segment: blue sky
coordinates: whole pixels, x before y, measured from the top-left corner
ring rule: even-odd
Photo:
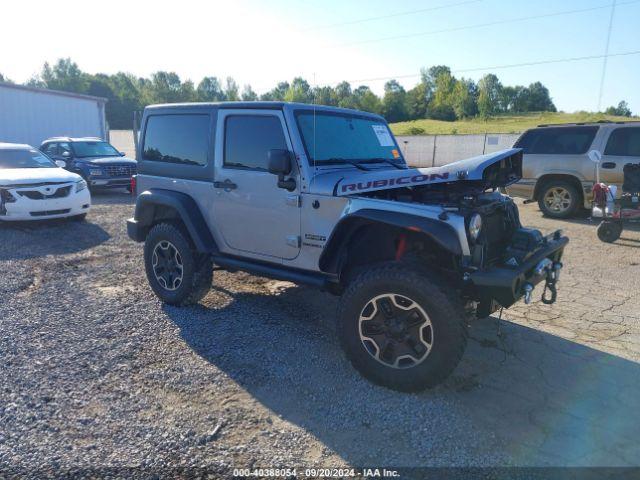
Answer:
[[[501,65],[604,54],[612,0],[534,0],[409,0],[390,2],[386,0],[272,0],[268,2],[257,0],[214,1],[182,0],[179,5],[172,1],[140,2],[113,0],[99,15],[86,9],[83,2],[71,0],[44,3],[31,0],[5,4],[5,19],[29,18],[30,27],[27,36],[20,21],[4,22],[0,34],[0,44],[15,46],[0,49],[0,71],[16,81],[24,81],[39,71],[44,61],[52,62],[61,57],[70,57],[90,73],[126,71],[143,76],[160,69],[171,70],[197,83],[204,75],[233,76],[241,85],[249,83],[260,93],[279,82],[300,74],[314,84],[331,84],[343,79],[352,80],[379,78],[383,80],[365,82],[379,94],[387,77],[418,74],[420,67],[446,63],[455,71]],[[475,80],[493,70],[505,85],[528,84],[538,80],[548,86],[559,110],[596,110],[603,59],[457,73]],[[640,54],[609,58],[602,104],[604,108],[625,98],[635,113],[640,114]],[[640,50],[640,0],[617,0],[609,51],[615,53]],[[592,11],[513,22],[519,18],[593,8]],[[421,33],[503,21],[497,25],[431,34]],[[392,17],[325,28],[329,25],[396,14]],[[405,16],[400,13],[443,6],[447,7]],[[407,88],[418,81],[418,77],[400,79]],[[66,25],[62,30],[51,29],[51,25]]]

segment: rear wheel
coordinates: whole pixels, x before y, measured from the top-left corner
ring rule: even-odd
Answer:
[[[604,242],[609,243],[614,242],[619,239],[623,230],[623,224],[616,222],[604,221],[599,224],[597,230],[597,234],[599,239]]]
[[[388,263],[372,267],[355,278],[341,298],[338,315],[338,331],[343,349],[351,362],[360,373],[372,382],[400,391],[418,391],[438,385],[454,370],[463,355],[467,339],[465,315],[460,303],[446,295],[443,289],[428,274],[408,265],[397,263]]]
[[[548,217],[562,219],[572,217],[576,213],[582,202],[582,197],[578,190],[572,183],[562,180],[555,180],[544,183],[538,196],[538,205],[543,214]]]
[[[192,246],[188,236],[179,226],[167,223],[161,223],[154,226],[149,233],[145,242],[144,256],[146,273],[150,285],[158,297],[165,302],[174,305],[185,305],[197,303],[204,297],[210,288],[212,281],[213,264],[210,256],[198,253]]]

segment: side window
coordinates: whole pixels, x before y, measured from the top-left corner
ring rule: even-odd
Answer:
[[[530,130],[517,142],[515,146],[523,149],[525,154],[559,154],[572,155],[583,154],[587,152],[598,130],[597,126],[587,126],[583,127],[573,127],[545,128]]]
[[[153,115],[148,118],[146,126],[142,157],[147,161],[152,161],[202,166],[207,164],[208,150],[210,131],[210,116],[205,114],[171,114],[169,115]]]
[[[606,145],[604,153],[606,155],[619,156],[640,156],[640,128],[633,127],[635,128],[618,128],[611,133]]]
[[[224,167],[239,168],[267,171],[267,160],[268,151],[272,149],[288,149],[280,119],[272,115],[238,115],[226,117],[225,124],[224,159]]]
[[[44,146],[43,152],[49,156],[56,156],[58,151],[57,147],[57,143],[50,143]]]
[[[67,152],[71,154],[71,148],[69,144],[70,143],[63,142],[65,143],[59,143],[58,146],[58,155],[62,155],[65,152]]]

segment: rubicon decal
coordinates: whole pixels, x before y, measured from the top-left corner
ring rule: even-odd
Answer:
[[[447,180],[449,177],[449,172],[442,172],[444,173],[419,174],[411,176],[397,177],[386,179],[373,180],[346,184],[341,186],[341,193],[361,191],[371,189],[375,189],[388,187],[399,186],[438,181]]]

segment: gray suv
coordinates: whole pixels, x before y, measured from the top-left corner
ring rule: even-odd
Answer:
[[[211,286],[213,268],[238,271],[314,286],[340,296],[336,327],[342,346],[353,365],[371,381],[402,391],[416,391],[439,384],[457,366],[466,345],[468,318],[486,316],[523,298],[528,302],[535,284],[545,283],[544,302],[554,302],[561,257],[568,239],[557,232],[547,236],[521,226],[515,203],[497,190],[520,179],[522,151],[513,149],[434,168],[408,168],[397,144],[383,117],[358,111],[301,104],[249,102],[241,103],[157,105],[144,109],[138,154],[137,199],[134,218],[128,220],[128,234],[135,241],[145,242],[144,259],[148,280],[155,293],[168,304],[185,305],[200,301]]]

